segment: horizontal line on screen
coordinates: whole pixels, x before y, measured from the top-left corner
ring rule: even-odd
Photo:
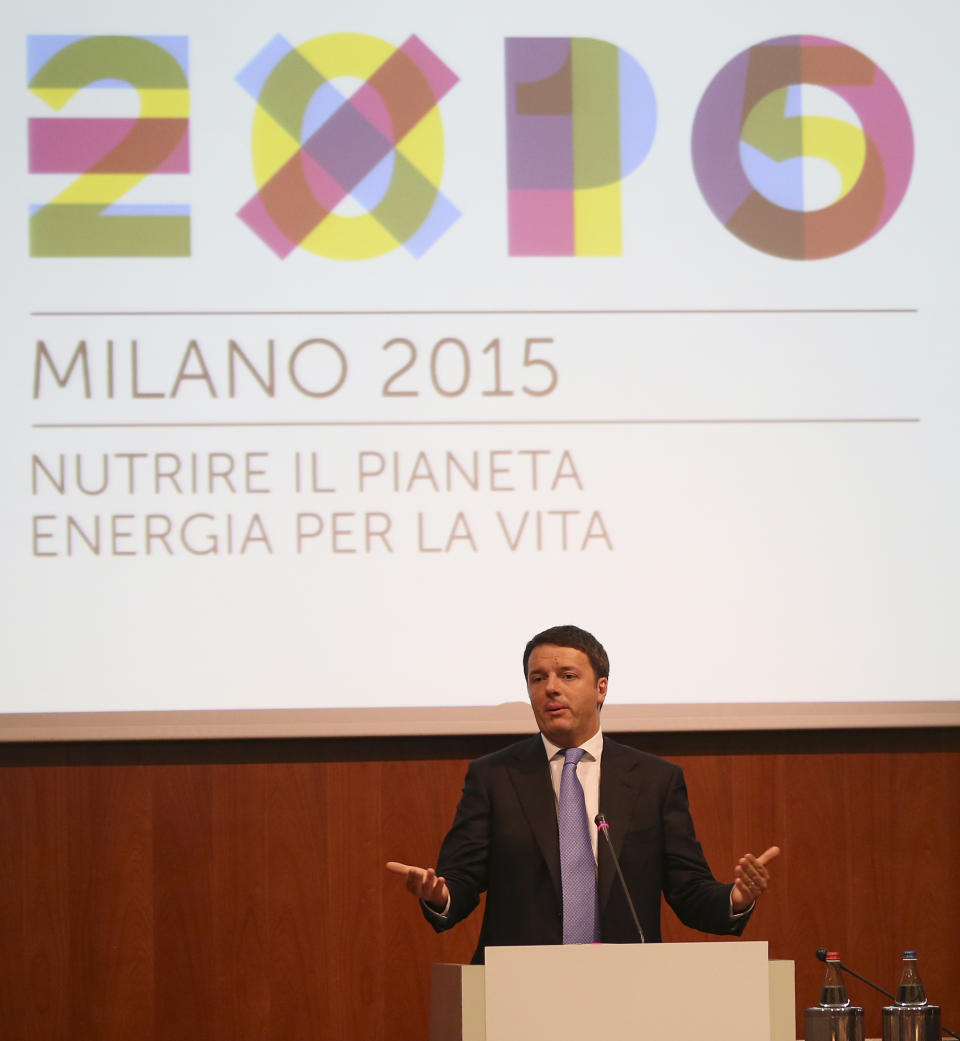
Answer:
[[[780,315],[875,315],[918,314],[919,308],[715,308],[633,309],[472,309],[428,310],[202,310],[192,311],[154,310],[130,311],[31,311],[30,317],[62,318],[73,317],[349,317],[434,316],[630,316],[687,315],[691,316]]]
[[[83,422],[33,423],[33,429],[160,429],[217,428],[352,427],[452,427],[549,426],[660,426],[683,425],[804,425],[907,424],[920,422],[919,417],[829,417],[825,418],[786,417],[782,418],[713,418],[526,420],[419,420],[233,421],[173,422]]]

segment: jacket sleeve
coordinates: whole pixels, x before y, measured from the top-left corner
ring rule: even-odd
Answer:
[[[687,792],[682,770],[675,766],[675,773],[666,792],[662,812],[664,843],[664,892],[667,902],[686,926],[705,932],[720,934],[741,934],[751,913],[731,916],[730,894],[732,885],[717,881],[710,870],[695,832],[689,808]]]
[[[446,916],[435,915],[425,908],[423,914],[437,932],[450,928],[469,915],[477,906],[480,896],[487,888],[490,856],[491,808],[489,792],[482,775],[482,765],[475,761],[468,768],[460,801],[457,808],[453,824],[442,844],[437,863],[437,874],[444,877],[450,894],[450,906]]]

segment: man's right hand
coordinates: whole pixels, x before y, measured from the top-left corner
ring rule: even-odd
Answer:
[[[419,899],[423,901],[438,913],[442,913],[446,907],[449,899],[449,891],[443,877],[437,876],[433,868],[426,869],[391,861],[386,864],[387,871],[405,876],[407,889]]]

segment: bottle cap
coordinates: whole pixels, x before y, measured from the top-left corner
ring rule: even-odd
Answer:
[[[904,950],[903,955],[903,959],[910,959],[917,960],[917,954],[916,950]]]
[[[840,956],[838,952],[828,952],[826,955],[826,961],[840,961]],[[906,957],[906,953],[904,956]]]

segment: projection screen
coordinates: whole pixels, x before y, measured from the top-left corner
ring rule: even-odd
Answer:
[[[501,732],[530,728],[520,654],[529,635],[567,621],[596,632],[612,658],[605,724],[610,729],[943,725],[960,723],[957,345],[956,48],[960,6],[942,2],[689,2],[659,5],[492,0],[482,7],[359,0],[348,6],[167,4],[151,9],[45,0],[9,11],[4,36],[2,533],[2,739]]]

